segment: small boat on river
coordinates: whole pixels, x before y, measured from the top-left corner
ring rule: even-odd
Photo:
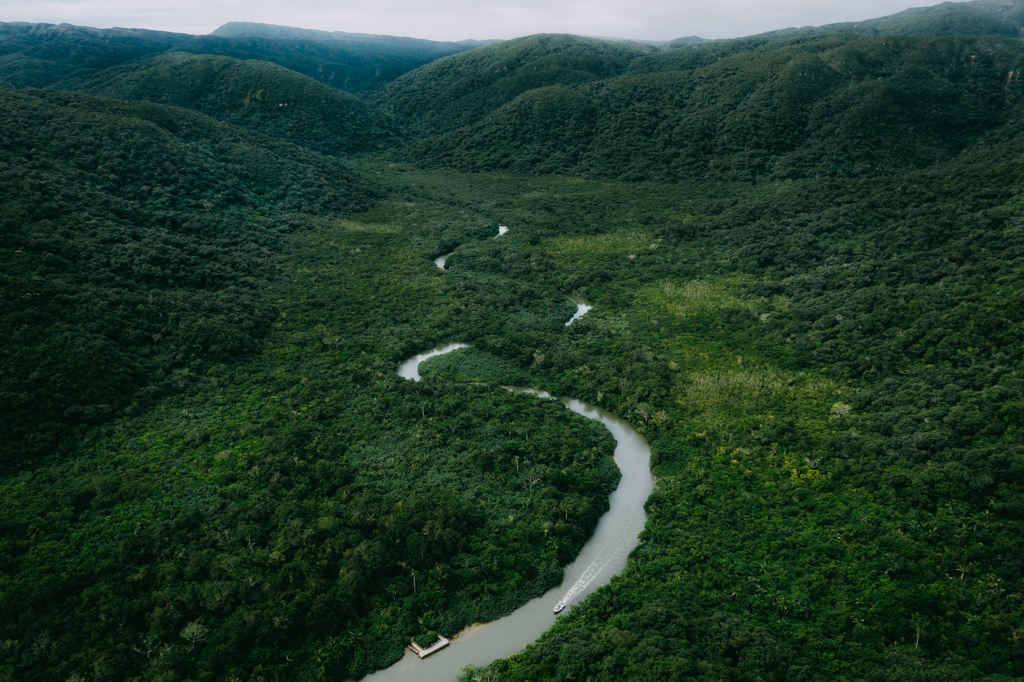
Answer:
[[[553,611],[556,614],[562,611],[567,605],[567,600],[561,600],[554,606]]]

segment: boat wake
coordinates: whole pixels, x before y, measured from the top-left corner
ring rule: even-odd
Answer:
[[[572,599],[584,591],[591,582],[598,577],[601,572],[607,565],[611,559],[612,552],[605,551],[600,553],[603,558],[593,561],[586,567],[581,575],[577,580],[569,589],[558,603],[562,608],[556,608],[556,612],[560,611],[566,607]]]

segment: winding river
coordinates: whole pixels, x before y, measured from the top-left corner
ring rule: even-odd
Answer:
[[[448,648],[422,660],[408,650],[398,663],[363,679],[375,681],[415,679],[419,682],[449,682],[456,679],[466,665],[481,666],[516,653],[545,633],[557,617],[552,610],[557,601],[566,600],[569,609],[624,569],[628,555],[637,545],[646,520],[644,505],[654,486],[650,465],[650,449],[645,440],[626,422],[611,414],[577,399],[564,398],[560,401],[573,412],[598,421],[607,428],[615,440],[614,459],[622,474],[619,484],[609,497],[610,508],[599,520],[594,533],[571,564],[565,568],[563,583],[525,604],[509,615],[492,622],[473,625],[456,634]],[[397,371],[401,376],[412,381],[420,381],[419,365],[428,358],[466,348],[467,344],[451,343],[417,355],[403,363]],[[555,400],[548,393],[534,389],[506,387],[528,399]],[[592,308],[577,300],[577,313],[565,325],[570,325]],[[434,261],[438,268],[444,269],[444,256]],[[504,235],[508,228],[503,227],[498,236]]]
[[[443,254],[434,259],[433,261],[438,268],[442,270],[446,270],[446,260],[455,252],[448,252],[450,253]],[[497,234],[492,238],[496,239],[501,237],[509,231],[508,227],[504,225],[499,225]],[[587,308],[589,311],[589,306]]]

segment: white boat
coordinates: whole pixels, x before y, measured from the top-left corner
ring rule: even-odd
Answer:
[[[562,611],[567,605],[567,600],[561,600],[554,606],[553,611],[556,614]]]

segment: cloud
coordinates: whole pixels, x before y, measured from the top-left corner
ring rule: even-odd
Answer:
[[[662,40],[693,34],[712,38],[741,36],[786,27],[868,19],[905,9],[907,0],[864,0],[858,3],[835,0],[718,0],[714,2],[689,0],[589,0],[509,0],[493,2],[462,0],[436,0],[430,4],[417,0],[289,0],[179,0],[175,2],[124,0],[0,0],[0,19],[11,21],[61,22],[105,27],[117,25],[204,34],[229,21],[252,21],[329,30],[400,35],[449,40],[472,38],[507,38],[541,32],[568,32],[580,34]]]

